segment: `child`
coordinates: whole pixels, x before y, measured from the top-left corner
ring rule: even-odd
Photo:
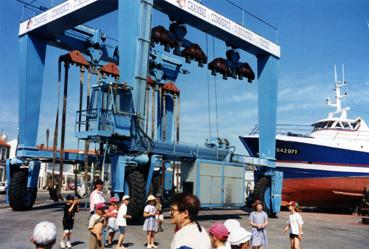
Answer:
[[[76,198],[72,195],[67,195],[66,198],[66,202],[64,207],[63,224],[63,228],[64,232],[62,238],[60,242],[60,246],[62,249],[66,247],[68,248],[72,248],[72,246],[70,242],[71,236],[72,231],[74,223],[74,217],[76,212],[79,212],[79,201],[74,199]],[[66,244],[64,241],[66,238]]]
[[[104,247],[102,235],[103,226],[105,226],[106,222],[104,216],[105,210],[106,208],[104,203],[99,203],[95,205],[95,209],[94,214],[90,217],[88,229],[90,231],[89,244],[89,249],[103,249]]]
[[[110,199],[110,205],[107,211],[108,221],[108,241],[106,245],[105,243],[105,247],[111,247],[112,245],[112,241],[116,231],[118,230],[118,228],[116,224],[116,220],[118,212],[118,208],[117,203],[119,202],[118,198],[114,197],[113,197],[111,198]]]
[[[229,232],[225,225],[221,223],[215,223],[208,230],[211,242],[212,248],[217,249],[225,249],[227,248],[226,245],[225,245],[229,235]]]
[[[289,216],[289,220],[287,221],[287,225],[284,229],[283,231],[286,232],[290,229],[289,239],[290,237],[290,243],[291,249],[300,249],[300,248],[299,244],[302,239],[303,230],[302,232],[303,221],[301,216],[298,212],[299,210],[299,206],[297,202],[293,201],[292,200],[289,204],[289,209],[291,213]]]
[[[259,249],[263,246],[267,246],[267,235],[265,229],[265,228],[268,224],[268,218],[267,214],[263,210],[263,205],[261,201],[257,200],[253,205],[255,210],[251,213],[249,218],[252,229],[251,231],[252,235],[251,243],[253,249]]]
[[[122,203],[120,207],[117,215],[116,224],[118,226],[120,233],[120,234],[117,245],[117,249],[125,249],[125,247],[123,245],[124,238],[126,225],[127,225],[126,222],[127,217],[129,220],[131,217],[131,215],[127,215],[127,207],[129,203],[130,199],[130,196],[126,195],[124,195],[122,199]]]
[[[252,234],[242,227],[235,227],[230,233],[228,237],[228,240],[230,244],[231,249],[249,249],[250,242]]]
[[[157,231],[159,232],[163,232],[162,225],[162,223],[164,219],[162,207],[161,198],[160,194],[157,194],[156,197],[156,205],[157,213],[155,217],[157,224]]]
[[[156,200],[155,196],[151,195],[149,195],[147,199],[147,204],[144,209],[144,213],[143,215],[145,219],[144,225],[143,226],[143,230],[147,232],[147,248],[157,248],[157,247],[154,243],[154,237],[156,229],[156,225],[155,216],[157,212],[157,210],[155,206]]]

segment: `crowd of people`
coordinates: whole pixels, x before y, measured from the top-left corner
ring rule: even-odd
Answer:
[[[260,200],[253,203],[254,211],[250,213],[249,220],[251,227],[251,233],[242,227],[238,220],[232,219],[227,220],[223,223],[215,223],[207,229],[200,225],[198,218],[200,207],[200,201],[197,196],[191,194],[179,193],[174,196],[169,211],[171,222],[174,226],[173,237],[171,244],[171,249],[246,249],[250,248],[255,249],[265,248],[268,244],[266,229],[268,225],[268,217]],[[116,249],[125,249],[124,241],[127,225],[127,219],[133,218],[127,212],[131,197],[125,194],[121,199],[121,203],[117,197],[111,197],[107,206],[102,191],[103,182],[99,180],[95,182],[95,189],[90,196],[90,217],[88,226],[89,236],[88,249],[100,249],[112,247],[113,238],[119,231],[119,236]],[[155,233],[162,231],[163,213],[160,195],[148,195],[143,214],[144,221],[143,229],[146,233],[146,248],[156,248],[160,245],[155,240]],[[63,233],[60,240],[60,248],[72,248],[71,238],[75,215],[79,210],[79,201],[72,195],[67,195],[62,222],[63,226]],[[290,214],[287,225],[282,231],[289,232],[291,249],[299,249],[303,233],[302,229],[303,221],[299,211],[298,202],[291,201],[289,205]],[[53,247],[57,240],[56,226],[52,223],[45,221],[37,224],[33,231],[32,241],[37,249],[49,249]]]

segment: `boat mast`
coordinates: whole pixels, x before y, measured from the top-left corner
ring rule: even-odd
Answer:
[[[347,84],[346,80],[345,82],[344,79],[344,65],[342,65],[342,82],[338,81],[337,77],[336,64],[334,67],[335,89],[334,87],[335,94],[335,98],[336,102],[334,103],[332,103],[328,97],[326,100],[326,101],[328,105],[336,108],[336,111],[334,112],[329,112],[328,117],[329,118],[334,118],[335,113],[336,114],[340,114],[340,119],[346,119],[347,117],[347,112],[350,108],[348,107],[342,108],[341,102],[341,98],[346,97],[347,95],[346,91],[342,96],[341,93],[341,87]]]

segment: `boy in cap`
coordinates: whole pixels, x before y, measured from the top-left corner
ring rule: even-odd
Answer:
[[[104,249],[104,245],[102,235],[103,228],[106,224],[106,222],[104,216],[106,207],[104,203],[100,203],[95,205],[95,213],[90,217],[88,229],[90,231],[89,244],[89,249]]]
[[[51,249],[55,243],[56,241],[56,228],[54,224],[50,222],[44,221],[39,223],[35,226],[31,240],[37,249]]]
[[[124,249],[123,242],[124,241],[125,229],[127,225],[126,220],[131,218],[131,215],[127,215],[127,207],[129,203],[130,199],[130,196],[126,195],[124,195],[122,199],[122,203],[118,211],[117,220],[116,218],[116,223],[119,229],[120,233],[120,234],[117,245],[117,249]]]
[[[211,242],[212,247],[218,249],[226,249],[226,248],[225,244],[228,238],[229,234],[229,232],[225,225],[221,223],[215,223],[208,230]]]
[[[60,246],[62,249],[67,247],[68,248],[72,248],[72,246],[70,242],[72,230],[74,225],[74,221],[75,213],[80,211],[79,210],[79,201],[75,199],[74,195],[70,194],[66,196],[66,201],[65,205],[63,209],[64,210],[63,221],[62,220],[63,226],[63,234],[62,238],[60,242]],[[66,238],[66,242],[65,244],[65,240]]]

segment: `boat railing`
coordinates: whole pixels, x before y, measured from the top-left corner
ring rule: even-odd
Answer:
[[[276,133],[280,135],[296,136],[301,137],[317,137],[329,139],[337,139],[341,140],[361,142],[365,142],[369,143],[369,131],[352,130],[336,129],[328,129],[320,130],[313,134],[319,133],[319,135],[315,135],[311,134],[313,128],[309,125],[291,124],[277,124],[276,129]],[[248,135],[255,135],[259,134],[259,128],[257,124]]]
[[[369,142],[369,131],[351,131],[338,130],[335,134],[335,139],[340,139],[345,140],[356,141]]]
[[[281,123],[283,124],[277,124],[276,127],[276,132],[277,134],[288,135],[305,136],[309,136],[312,130],[312,128],[310,125],[294,124],[285,124]],[[256,126],[250,131],[249,135],[254,135],[259,134],[259,127],[258,125],[254,125]]]

